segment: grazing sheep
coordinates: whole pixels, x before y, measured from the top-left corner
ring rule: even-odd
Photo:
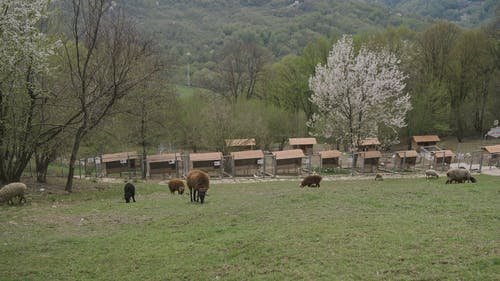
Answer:
[[[200,170],[193,170],[189,172],[186,180],[190,193],[190,198],[191,202],[200,200],[201,204],[203,204],[206,193],[209,188],[209,178],[208,174]]]
[[[456,168],[454,169],[450,169],[447,173],[447,178],[446,184],[455,182],[458,183],[470,182],[475,183],[476,179],[472,177],[469,170],[462,168]]]
[[[14,203],[13,199],[17,197],[19,198],[19,200],[18,205],[22,202],[26,203],[26,201],[25,194],[27,190],[27,186],[24,183],[20,182],[15,182],[8,184],[1,188],[0,191],[0,202],[6,202],[9,204],[14,204]]]
[[[185,185],[183,181],[179,179],[172,179],[168,181],[168,186],[172,194],[174,194],[176,190],[180,196],[181,195],[182,195],[185,189]]]
[[[128,182],[127,182],[124,187],[124,198],[127,204],[128,203],[129,203],[131,198],[134,201],[132,202],[136,202],[135,197],[135,187],[132,183]]]
[[[311,187],[315,186],[316,187],[320,187],[320,183],[322,179],[323,178],[319,175],[317,175],[313,174],[313,175],[306,176],[302,181],[300,185],[300,187],[302,187],[306,186]]]
[[[439,178],[439,176],[436,171],[432,169],[429,169],[425,171],[425,172],[426,179],[433,178],[437,178],[435,179]]]
[[[382,174],[378,173],[375,175],[375,180],[378,180],[383,181],[383,177]]]

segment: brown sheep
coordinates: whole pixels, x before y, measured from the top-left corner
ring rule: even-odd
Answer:
[[[179,179],[172,179],[168,181],[168,186],[172,194],[174,194],[176,190],[180,196],[181,195],[182,195],[185,189],[185,185],[183,181]]]
[[[383,177],[382,174],[378,173],[375,175],[375,180],[378,180],[383,181]]]
[[[311,187],[313,186],[320,187],[320,183],[322,179],[322,177],[318,175],[308,175],[310,176],[306,176],[302,181],[300,185],[300,187],[302,187],[306,186]]]
[[[186,180],[188,187],[190,191],[190,198],[191,202],[200,200],[201,204],[203,204],[206,193],[209,188],[209,178],[208,174],[200,170],[193,170],[189,172]]]

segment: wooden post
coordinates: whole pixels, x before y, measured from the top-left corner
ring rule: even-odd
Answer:
[[[405,170],[406,166],[406,150],[403,154],[403,160],[402,164],[403,172]]]

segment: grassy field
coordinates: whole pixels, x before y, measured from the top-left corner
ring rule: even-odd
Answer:
[[[42,196],[33,190],[26,206],[0,206],[0,280],[7,280],[500,280],[500,178],[478,176],[478,183],[444,185],[445,180],[405,179],[387,179],[381,183],[370,180],[347,180],[323,181],[321,188],[298,188],[298,180],[231,184],[212,184],[204,205],[189,203],[189,196],[170,195],[166,186],[150,183],[136,183],[137,203],[125,204],[122,198],[122,184],[77,182],[78,187],[73,194],[50,194]]]

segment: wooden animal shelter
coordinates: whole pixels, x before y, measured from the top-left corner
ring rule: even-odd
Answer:
[[[439,165],[450,165],[455,155],[451,150],[440,150],[436,151],[433,151],[432,154],[434,158],[434,162],[436,167]]]
[[[418,155],[418,153],[414,150],[408,150],[406,151],[397,151],[394,156],[394,164],[396,168],[401,169],[411,169],[415,167]]]
[[[107,176],[111,174],[117,174],[128,173],[129,175],[132,173],[136,174],[136,169],[140,168],[140,157],[137,152],[120,152],[122,153],[107,154],[103,154],[101,157],[102,163],[104,167],[104,174]]]
[[[481,148],[483,151],[483,155],[484,153],[487,157],[488,161],[487,165],[490,166],[499,166],[500,162],[500,144],[498,145],[484,146]]]
[[[252,176],[261,172],[261,169],[264,163],[264,154],[262,150],[245,150],[247,151],[231,152],[232,170],[232,176]]]
[[[179,171],[182,169],[183,165],[182,159],[180,153],[170,153],[172,154],[167,154],[147,155],[147,173],[149,177],[155,177],[159,176],[163,178],[179,177],[180,175]]]
[[[307,155],[311,155],[313,152],[313,146],[317,143],[316,138],[289,138],[289,145],[291,145],[293,149],[300,149],[304,152],[303,153]]]
[[[324,169],[334,169],[339,167],[340,163],[339,158],[340,160],[341,152],[338,150],[328,150],[326,151],[320,151],[319,154],[321,158],[321,168]]]
[[[358,152],[358,156],[357,165],[361,172],[370,173],[372,173],[377,172],[380,159],[382,156],[380,152],[381,151],[361,151],[363,152]]]
[[[291,150],[277,151],[273,152],[273,156],[275,161],[274,165],[275,167],[275,175],[298,175],[302,173],[302,163],[304,156],[305,158],[304,152],[300,149],[295,149]]]
[[[222,166],[223,156],[221,152],[210,152],[206,153],[189,153],[189,170],[194,169],[198,169],[203,171],[207,173],[211,176],[222,177]]]
[[[422,147],[431,146],[436,146],[439,141],[440,143],[440,138],[436,135],[424,135],[420,136],[413,136],[411,142],[411,147],[412,149],[418,151],[419,153]]]
[[[361,140],[358,146],[358,151],[375,151],[379,150],[379,145],[381,144],[378,138],[367,138],[362,140]]]
[[[227,139],[225,140],[226,146],[227,147],[229,151],[237,151],[252,150],[256,146],[256,142],[255,138],[249,138],[247,139]]]

